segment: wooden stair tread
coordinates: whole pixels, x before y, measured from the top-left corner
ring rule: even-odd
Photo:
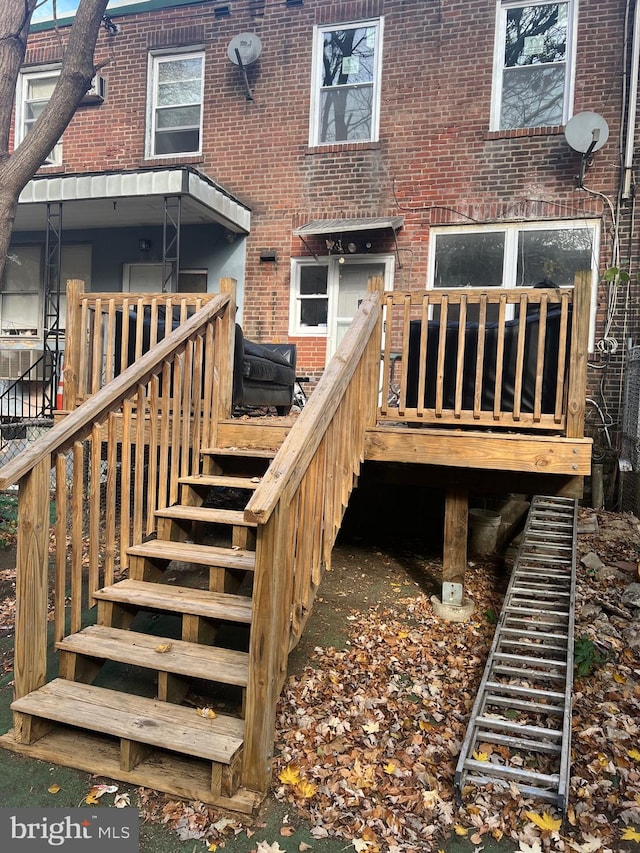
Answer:
[[[64,651],[186,676],[194,678],[205,678],[219,683],[246,686],[248,677],[248,654],[244,652],[172,639],[99,625],[92,625],[56,643],[56,648]],[[163,647],[168,647],[168,651],[157,651]]]
[[[245,623],[250,623],[252,614],[252,600],[248,597],[187,587],[126,579],[94,592],[94,598],[139,607],[177,612],[214,619]]]
[[[37,690],[12,702],[12,710],[84,729],[159,747],[187,755],[197,756],[223,764],[230,764],[243,743],[244,724],[242,720],[221,714],[212,719],[199,716],[195,709],[63,679],[55,679]]]
[[[186,476],[179,479],[180,484],[196,487],[225,487],[239,489],[248,489],[255,490],[260,482],[261,478],[257,476],[253,477],[226,475],[200,474],[201,475]]]
[[[264,448],[248,447],[244,448],[236,447],[212,447],[202,449],[201,453],[212,456],[247,457],[253,457],[270,459],[275,457],[277,450],[270,448]]]
[[[132,556],[170,561],[174,560],[202,565],[249,571],[253,571],[255,567],[255,552],[243,549],[235,549],[189,543],[184,543],[160,539],[153,539],[128,548],[127,553]]]
[[[155,515],[162,518],[223,524],[228,524],[246,527],[257,527],[256,522],[245,520],[244,511],[232,510],[176,504],[172,506],[156,510]]]

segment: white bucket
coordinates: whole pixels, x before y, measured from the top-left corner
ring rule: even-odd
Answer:
[[[494,552],[496,547],[498,533],[501,522],[501,515],[493,511],[482,509],[469,509],[469,526],[470,530],[469,543],[469,553],[478,556],[485,556]]]

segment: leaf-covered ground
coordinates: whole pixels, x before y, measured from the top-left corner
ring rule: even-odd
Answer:
[[[640,540],[636,518],[599,512],[597,530],[579,535],[579,553],[590,567],[580,564],[576,608],[576,638],[583,653],[585,674],[574,682],[571,795],[567,819],[563,825],[551,807],[522,797],[515,785],[505,790],[466,790],[463,805],[456,804],[453,787],[455,767],[493,634],[493,611],[505,585],[500,567],[484,562],[469,566],[466,591],[476,604],[475,614],[468,623],[447,623],[435,617],[428,593],[401,595],[378,606],[352,610],[350,636],[343,649],[319,644],[304,671],[290,678],[280,705],[276,797],[291,804],[310,820],[317,836],[338,835],[352,841],[357,850],[398,852],[437,849],[449,834],[463,835],[478,847],[491,840],[512,839],[525,853],[545,848],[590,851],[629,848],[640,839],[640,663],[637,643],[638,611],[623,604],[623,593],[636,578]],[[492,760],[492,746],[486,745],[483,759]],[[581,513],[586,522],[594,513]]]

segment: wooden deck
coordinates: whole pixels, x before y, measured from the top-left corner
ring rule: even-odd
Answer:
[[[583,436],[588,310],[586,275],[570,291],[546,291],[383,294],[377,279],[302,413],[295,417],[233,418],[231,405],[235,283],[225,280],[215,298],[178,296],[178,327],[161,336],[159,318],[174,315],[172,297],[84,293],[78,284],[69,287],[67,328],[75,335],[65,362],[65,397],[69,410],[45,437],[0,470],[0,488],[20,483],[13,729],[0,738],[0,746],[25,754],[239,811],[253,811],[269,788],[277,701],[286,676],[288,655],[304,630],[362,463],[395,463],[412,482],[445,486],[443,601],[455,607],[463,603],[469,492],[482,486],[523,491],[544,481],[547,492],[577,495],[590,468],[591,442]],[[47,589],[54,586],[54,639],[59,659],[59,677],[47,681]],[[212,714],[188,701],[196,687],[216,699],[223,690],[235,712]],[[93,342],[89,364],[82,360],[83,345]],[[50,566],[49,536],[57,543]],[[137,305],[131,324],[121,321]],[[50,501],[57,515],[50,530]]]

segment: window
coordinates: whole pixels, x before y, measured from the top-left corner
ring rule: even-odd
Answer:
[[[26,137],[45,107],[53,92],[60,74],[60,68],[39,71],[23,72],[19,75],[18,92],[16,107],[16,121],[15,140],[16,146]],[[60,140],[51,152],[43,165],[60,165],[62,161],[62,145]]]
[[[163,293],[163,263],[149,262],[147,263],[129,263],[123,265],[123,291],[139,293]],[[178,277],[177,292],[182,293],[207,293],[208,271],[204,269],[192,270],[181,270]]]
[[[499,0],[497,14],[493,101],[491,123],[491,130],[564,125],[569,117],[572,97],[574,40],[574,0],[553,3],[531,0],[527,3]]]
[[[327,359],[333,355],[355,315],[362,300],[368,291],[368,279],[373,276],[383,276],[385,289],[391,289],[394,269],[394,257],[390,255],[348,256],[332,256],[318,260],[310,259],[292,259],[290,322],[289,335],[327,337]]]
[[[204,54],[200,52],[151,56],[147,153],[148,158],[192,153],[196,154],[201,152],[203,88],[204,74]]]
[[[382,24],[381,20],[330,27],[316,27],[315,34],[313,62],[312,105],[312,117],[310,125],[310,146],[347,142],[372,141],[378,139],[380,90]]]
[[[597,267],[599,230],[596,222],[574,221],[550,221],[490,225],[432,229],[430,245],[430,283],[436,288],[459,287],[503,287],[534,286],[544,280],[560,287],[573,285],[576,272],[587,269],[592,271],[594,288],[597,281]],[[592,298],[592,331],[595,315],[595,298]]]
[[[51,313],[56,302],[56,295],[49,306],[44,305],[43,247],[39,245],[12,246],[9,251],[0,293],[0,336],[7,337],[21,336],[42,337],[45,309],[49,315],[47,319],[52,329],[55,324]],[[86,289],[91,289],[91,245],[62,245],[60,272],[60,292],[57,297],[58,329],[64,330],[66,323],[66,282],[72,278],[84,281]]]

